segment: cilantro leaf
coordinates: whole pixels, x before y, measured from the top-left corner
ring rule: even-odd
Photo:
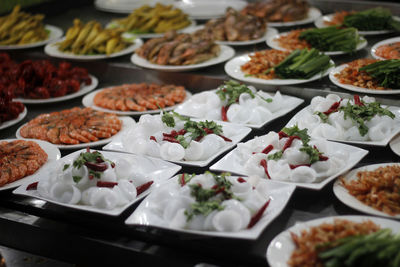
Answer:
[[[312,164],[318,161],[319,161],[320,155],[322,154],[317,148],[309,146],[304,146],[299,149],[299,150],[308,154],[310,158],[310,160],[309,164]]]
[[[191,206],[190,210],[187,210],[183,213],[187,216],[187,221],[190,221],[193,217],[195,215],[199,215],[201,214],[205,216],[209,215],[212,211],[216,210],[220,211],[224,209],[224,206],[221,205],[220,202],[216,201],[209,201],[205,202],[196,202],[191,204]]]
[[[75,183],[79,183],[79,181],[83,178],[80,176],[73,176],[73,180]]]
[[[247,93],[252,97],[250,98],[254,98],[255,96],[251,89],[245,85],[232,80],[229,81],[225,81],[224,83],[225,84],[220,86],[216,92],[216,93],[220,98],[222,101],[227,100],[227,106],[237,102],[241,94],[246,93]]]
[[[267,102],[268,103],[274,102],[273,101],[273,99],[271,98],[265,98],[259,94],[257,94],[259,98]]]
[[[280,150],[273,154],[269,154],[268,156],[268,160],[274,160],[276,161],[282,158],[283,154],[284,153]]]
[[[327,115],[322,112],[318,112],[320,111],[314,113],[314,114],[319,116],[321,120],[323,123],[327,123],[328,121],[328,115]]]
[[[212,189],[207,189],[203,188],[200,184],[190,184],[189,186],[191,190],[191,195],[195,198],[197,202],[204,202],[211,198],[211,197],[215,196],[216,191]]]
[[[310,140],[310,137],[307,132],[307,129],[300,130],[297,125],[294,126],[289,128],[287,127],[286,127],[281,130],[289,136],[299,136],[302,141],[304,145],[307,145]]]
[[[173,127],[175,126],[175,122],[174,117],[171,113],[164,113],[162,116],[162,122],[169,127]]]
[[[63,167],[63,171],[67,170],[70,166],[70,164],[65,164]]]
[[[185,147],[185,149],[189,147],[190,143],[186,141],[185,137],[182,135],[178,135],[176,138],[176,139],[180,144],[184,149]]]

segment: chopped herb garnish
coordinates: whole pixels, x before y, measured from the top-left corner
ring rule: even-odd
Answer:
[[[273,99],[271,98],[265,98],[259,94],[258,95],[257,93],[258,97],[261,97],[259,98],[265,101],[268,103],[274,102],[273,101]]]
[[[196,202],[191,204],[191,210],[187,210],[183,213],[187,216],[187,221],[190,221],[193,217],[195,215],[199,215],[201,214],[205,216],[209,215],[212,211],[216,210],[220,211],[224,209],[224,206],[221,205],[219,201],[209,201],[205,202]]]
[[[67,170],[70,166],[70,164],[65,164],[63,167],[63,171]]]
[[[268,155],[268,160],[274,160],[276,161],[282,158],[283,154],[283,153],[281,150],[273,154]]]
[[[328,115],[327,115],[322,112],[315,112],[314,114],[319,116],[322,122],[324,123],[328,122]]]
[[[320,160],[320,155],[322,154],[317,148],[309,146],[304,146],[299,149],[299,150],[308,154],[310,158],[310,160],[309,164],[312,164]]]
[[[178,120],[187,121],[191,120],[188,117],[184,116],[181,115],[176,112],[172,111],[171,112],[165,113],[162,116],[162,122],[168,126],[169,127],[175,127],[175,121],[174,117],[180,119]]]
[[[178,135],[176,138],[176,139],[180,144],[181,146],[185,148],[185,149],[189,147],[190,143],[186,141],[185,137],[182,135]]]
[[[183,175],[184,183],[184,184],[188,184],[186,183],[190,182],[190,180],[196,176],[196,174],[192,174],[184,173],[185,174],[179,175],[180,179],[178,179],[179,182],[182,186],[182,175]]]
[[[202,202],[209,201],[207,200],[214,196],[216,191],[213,189],[206,189],[201,186],[201,184],[190,184],[189,186],[191,190],[191,195],[195,198],[197,202]]]
[[[79,183],[79,181],[83,178],[80,176],[73,176],[73,180],[75,183]]]
[[[294,126],[289,128],[287,127],[286,127],[281,130],[289,136],[298,136],[302,141],[304,145],[307,145],[310,140],[310,137],[307,132],[307,129],[300,130],[297,125]]]
[[[248,93],[253,99],[255,96],[251,89],[245,85],[232,80],[228,81],[224,81],[224,85],[220,86],[216,92],[216,93],[220,98],[222,101],[227,100],[227,106],[237,102],[239,99],[240,95],[244,93]]]

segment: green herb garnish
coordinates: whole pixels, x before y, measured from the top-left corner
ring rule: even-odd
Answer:
[[[250,88],[245,85],[232,80],[228,81],[224,81],[224,85],[220,86],[216,92],[216,93],[220,98],[222,101],[227,100],[227,106],[237,102],[241,94],[246,93],[248,93],[253,99],[255,96],[253,92],[252,92]]]
[[[73,176],[73,180],[75,183],[79,183],[79,181],[83,178],[80,176]]]
[[[70,164],[65,164],[63,167],[63,171],[67,170],[70,166]]]
[[[175,118],[176,118],[183,121],[187,121],[191,120],[187,117],[185,116],[183,116],[174,111],[169,112],[165,113],[164,113],[161,118],[163,123],[167,125],[169,127],[175,127]]]
[[[299,149],[299,150],[303,152],[307,153],[310,159],[309,164],[312,164],[318,161],[319,161],[321,153],[317,148],[309,146],[304,146]]]
[[[323,123],[327,123],[328,121],[328,115],[327,115],[322,112],[315,112],[314,114],[319,116],[321,120]]]
[[[281,150],[273,154],[269,154],[268,156],[268,160],[274,160],[276,161],[282,158],[283,154],[283,153]]]
[[[224,206],[221,205],[219,201],[207,201],[205,202],[196,202],[191,204],[191,209],[189,210],[185,210],[184,214],[187,216],[187,221],[190,221],[193,217],[195,215],[200,215],[200,214],[205,216],[209,215],[212,211],[216,210],[220,211],[224,209]]]
[[[299,136],[302,141],[304,145],[307,145],[310,140],[310,137],[307,132],[307,129],[302,129],[301,131],[298,127],[298,125],[295,125],[291,127],[290,128],[286,127],[281,130],[281,131],[285,133],[289,136]]]

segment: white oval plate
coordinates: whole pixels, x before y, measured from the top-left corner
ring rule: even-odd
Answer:
[[[85,107],[90,107],[96,110],[102,111],[104,112],[113,113],[119,115],[131,116],[136,115],[151,114],[155,114],[160,113],[160,109],[155,110],[137,111],[125,111],[113,110],[100,107],[95,105],[93,101],[94,98],[96,94],[108,88],[102,88],[90,93],[83,97],[82,102]],[[162,110],[167,111],[168,111],[172,110],[178,106],[179,104],[173,106],[167,107]],[[188,100],[192,95],[190,92],[186,91],[186,97],[185,99],[182,103]]]
[[[389,145],[392,150],[396,155],[400,156],[400,135],[396,137],[389,143]]]
[[[379,42],[372,46],[371,50],[371,54],[373,58],[383,60],[388,60],[385,58],[381,57],[376,54],[376,51],[380,46],[393,43],[400,42],[400,37],[395,37],[393,38],[387,39]]]
[[[278,110],[272,113],[271,117],[266,118],[265,121],[259,124],[243,124],[232,122],[231,123],[237,124],[243,126],[259,129],[263,127],[268,123],[280,117],[285,115],[293,110],[305,101],[303,99],[287,95],[282,95],[283,101],[287,101],[291,105],[283,106]],[[186,102],[181,104],[176,107],[175,112],[185,116],[193,117],[199,119],[212,119],[205,117],[198,117],[194,116],[192,111],[193,110],[189,107],[197,102],[192,101],[193,97]],[[221,110],[222,106],[219,107],[212,109],[216,109]],[[212,90],[215,91],[217,90]]]
[[[19,101],[23,103],[30,104],[36,104],[53,103],[75,98],[83,95],[91,91],[96,88],[98,84],[98,80],[95,76],[91,75],[88,75],[91,77],[92,83],[89,85],[81,84],[81,88],[77,92],[59,97],[50,98],[46,99],[36,99],[20,98],[16,98],[15,101]]]
[[[328,141],[327,145],[332,148],[335,147],[337,151],[344,151],[349,154],[349,158],[344,167],[338,172],[330,176],[319,182],[315,183],[306,183],[286,181],[283,181],[273,180],[278,183],[291,184],[297,187],[305,188],[315,190],[320,190],[331,181],[340,175],[344,173],[352,168],[368,154],[368,151],[360,148],[348,145]],[[242,162],[240,153],[237,148],[235,148],[216,163],[210,167],[210,170],[217,171],[225,171],[233,173],[240,175],[249,175],[244,166],[244,162]]]
[[[267,38],[266,42],[268,46],[274,49],[285,51],[291,51],[279,45],[281,44],[275,39],[277,39],[282,36],[284,36],[290,33],[291,32],[282,32],[284,33],[277,34],[273,36],[271,35]],[[360,43],[358,43],[355,51],[359,51],[367,46],[367,40],[363,37],[361,35],[360,39],[361,39]],[[342,51],[320,51],[327,55],[340,55],[344,54],[353,53],[354,51],[350,52]]]
[[[255,240],[263,231],[284,209],[294,191],[295,187],[291,185],[284,185],[271,181],[267,181],[268,185],[268,194],[271,199],[270,203],[264,214],[261,218],[258,223],[254,225],[251,229],[246,229],[236,232],[201,231],[197,230],[193,230],[170,228],[168,227],[166,222],[155,212],[151,209],[152,203],[151,195],[142,202],[136,209],[130,217],[124,222],[129,225],[138,225],[158,227],[182,233],[196,234],[198,235],[231,238]],[[179,176],[175,176],[167,182],[164,186],[168,186],[169,184],[176,183]],[[150,194],[156,194],[161,189],[158,187]]]
[[[158,2],[161,2],[160,0],[95,0],[94,4],[96,8],[103,11],[116,13],[129,14],[135,9],[139,8],[145,4],[150,5],[154,5]],[[174,0],[163,0],[162,3],[165,5],[173,4]]]
[[[400,124],[397,120],[397,127],[391,133],[387,138],[380,141],[359,141],[347,140],[331,139],[327,139],[333,141],[346,143],[358,145],[384,146],[386,146],[394,136],[400,133]],[[300,121],[301,121],[306,114],[311,112],[310,109],[311,109],[310,105],[305,107],[292,117],[288,123],[287,123],[286,127],[291,127],[295,125]],[[400,118],[400,107],[398,107],[390,106],[393,108],[390,110],[394,113],[397,118]],[[387,107],[383,105],[382,105],[382,107]]]
[[[39,177],[45,174],[45,169],[53,165],[56,161],[60,159],[61,155],[60,150],[54,145],[48,142],[40,140],[32,139],[25,139],[28,140],[33,141],[37,143],[46,153],[48,155],[48,159],[47,160],[34,174],[30,175],[18,180],[11,183],[5,184],[4,186],[0,187],[0,191],[9,189],[17,187],[23,184],[29,184],[35,181]],[[9,141],[7,142],[13,141],[18,139],[4,139],[0,141]]]
[[[264,42],[265,41],[272,36],[276,36],[278,33],[277,29],[269,27],[267,27],[264,36],[260,38],[252,40],[242,41],[215,41],[216,43],[221,45],[238,46],[242,46],[251,45]],[[183,32],[188,33],[192,33],[196,31],[204,28],[204,25],[201,25],[194,27],[189,30],[186,30]]]
[[[326,21],[331,21],[333,17],[334,14],[330,14],[319,17],[318,19],[314,21],[315,26],[318,28],[330,27],[327,25],[323,22]],[[394,31],[392,30],[377,30],[375,31],[359,31],[357,32],[361,35],[375,35],[386,34]],[[400,18],[395,16],[393,18],[396,20],[400,20]]]
[[[275,27],[284,27],[301,25],[311,23],[322,15],[321,11],[318,9],[314,7],[310,7],[308,14],[306,18],[301,20],[286,22],[268,22],[268,26]]]
[[[177,161],[169,160],[171,162],[183,165],[190,166],[204,167],[208,165],[216,158],[220,155],[231,149],[251,132],[251,128],[246,127],[235,124],[224,122],[218,122],[219,125],[221,125],[224,132],[228,129],[230,129],[226,132],[234,132],[236,134],[232,136],[226,136],[232,140],[232,142],[226,142],[226,145],[222,147],[213,155],[209,158],[204,160],[191,161],[185,160],[181,160]],[[130,153],[124,145],[122,141],[122,135],[118,135],[112,142],[103,147],[103,150],[107,150],[123,152]],[[196,119],[192,119],[195,121],[201,121]]]
[[[119,118],[122,122],[122,126],[119,132],[117,133],[113,136],[109,138],[100,140],[98,141],[87,143],[83,143],[75,145],[68,145],[56,144],[54,145],[60,149],[67,149],[65,150],[72,149],[79,149],[104,145],[110,142],[115,138],[117,138],[127,131],[130,127],[136,123],[131,117],[119,117]],[[20,130],[25,124],[23,125],[17,129],[16,136],[19,139],[25,139],[20,134]]]
[[[154,182],[151,187],[138,196],[137,198],[122,206],[115,207],[114,209],[109,210],[98,208],[93,206],[78,204],[68,204],[56,201],[52,199],[42,196],[35,190],[26,190],[26,188],[29,183],[25,183],[12,192],[15,194],[33,197],[40,199],[62,206],[80,210],[89,212],[93,212],[113,216],[119,216],[123,211],[134,203],[142,199],[153,190],[155,186],[158,186],[166,181],[182,168],[181,166],[157,159],[146,157],[140,157],[124,153],[100,151],[107,158],[113,160],[113,159],[122,158],[129,160],[132,164],[132,168],[133,168],[140,173],[146,174],[147,177],[151,177]],[[74,152],[63,157],[61,160],[75,159],[81,152],[86,152],[86,149]],[[39,181],[41,177],[35,174],[34,180]],[[43,175],[48,175],[48,172]]]
[[[160,65],[152,63],[134,53],[131,57],[131,62],[141,67],[157,70],[166,71],[172,72],[187,71],[198,69],[214,65],[221,63],[229,59],[234,56],[235,52],[233,48],[224,45],[220,45],[221,50],[218,56],[210,59],[204,62],[197,64],[187,65],[183,66],[165,65]]]
[[[121,56],[129,54],[133,52],[143,44],[143,42],[140,38],[136,38],[132,44],[126,48],[116,53],[113,53],[109,55],[104,54],[96,55],[78,55],[71,53],[67,52],[63,52],[58,49],[58,45],[57,43],[62,41],[66,38],[65,37],[63,38],[58,40],[54,42],[50,43],[45,46],[45,50],[44,50],[46,54],[53,57],[73,60],[77,60],[86,61],[104,59],[112,58]]]
[[[251,60],[250,59],[249,54],[245,54],[234,58],[228,61],[225,65],[225,72],[230,76],[235,79],[246,82],[264,85],[289,85],[305,83],[316,80],[328,75],[329,72],[335,68],[333,66],[324,72],[325,73],[315,75],[309,79],[273,79],[269,80],[248,76],[249,77],[244,76],[247,75],[241,71],[241,66]],[[334,63],[331,59],[331,63],[334,64]]]
[[[0,50],[9,50],[24,49],[38,47],[54,41],[58,39],[63,35],[63,30],[58,27],[50,25],[45,25],[45,29],[49,31],[49,34],[47,39],[45,40],[33,43],[20,45],[0,45]]]
[[[338,80],[334,75],[340,73],[346,66],[347,68],[347,64],[343,64],[335,68],[329,73],[329,77],[332,82],[333,83],[339,87],[351,91],[358,92],[366,94],[380,94],[385,95],[394,94],[398,94],[400,93],[400,89],[384,90],[379,90],[369,89],[352,85],[348,84],[344,84],[339,82],[339,78]]]
[[[27,109],[24,105],[24,110],[19,114],[17,118],[13,119],[14,120],[5,121],[2,123],[0,123],[0,130],[11,126],[16,124],[22,120],[24,119],[27,114]]]
[[[367,205],[360,201],[349,193],[347,189],[341,184],[339,179],[337,179],[334,184],[333,188],[333,192],[340,201],[346,205],[356,210],[369,214],[379,216],[388,217],[394,219],[400,219],[400,214],[393,216],[373,208]],[[361,171],[372,171],[380,167],[391,165],[399,165],[399,163],[385,163],[381,164],[377,164],[365,166],[355,169],[344,175],[343,178],[347,183],[353,180],[357,180],[357,173]]]
[[[220,0],[216,1],[210,0],[200,0],[196,1],[181,1],[174,3],[175,7],[180,8],[184,13],[188,14],[190,18],[200,20],[205,20],[217,18],[224,16],[228,7],[232,7],[236,10],[241,10],[247,5],[247,1],[235,0]]]
[[[323,223],[333,223],[335,219],[343,219],[355,222],[363,222],[369,220],[380,226],[382,228],[390,228],[394,233],[398,233],[400,228],[400,222],[392,220],[370,216],[332,216],[313,220],[305,222],[298,222],[293,226],[277,235],[271,242],[268,247],[266,255],[268,263],[272,267],[290,267],[287,263],[296,247],[291,237],[291,233],[295,234],[300,235],[302,230],[309,230],[310,227],[321,225]]]
[[[165,33],[135,33],[131,32],[127,31],[129,32],[124,32],[122,36],[127,39],[129,39],[133,37],[146,38],[144,39],[155,38],[163,37]],[[183,32],[187,30],[190,31],[191,29],[196,27],[196,22],[192,20],[190,20],[191,24],[190,23],[187,27],[177,30],[178,34],[179,32]],[[111,28],[115,27],[116,23],[114,23],[110,22],[110,23],[106,25],[106,28]]]

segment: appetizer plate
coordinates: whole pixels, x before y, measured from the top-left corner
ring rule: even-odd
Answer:
[[[234,124],[223,122],[217,122],[223,127],[223,131],[227,129],[230,131],[234,130],[236,134],[229,137],[233,142],[227,142],[227,145],[223,147],[215,154],[211,157],[206,160],[197,161],[193,161],[183,160],[177,161],[169,160],[172,162],[183,165],[191,166],[204,167],[210,164],[215,158],[234,147],[238,143],[251,132],[251,128],[241,126]],[[130,153],[124,146],[122,140],[122,135],[118,135],[112,141],[112,142],[103,147],[103,150],[109,150],[123,152]],[[196,119],[192,119],[195,121],[201,121]]]
[[[50,56],[54,57],[59,58],[74,60],[88,61],[93,60],[105,59],[117,57],[129,54],[133,52],[143,44],[143,42],[140,38],[136,38],[132,43],[131,45],[124,49],[118,52],[110,54],[110,55],[101,54],[97,55],[82,55],[74,54],[70,52],[63,52],[58,49],[58,43],[64,40],[65,38],[66,37],[63,38],[58,40],[54,42],[50,43],[45,46],[45,53]]]
[[[333,223],[335,219],[342,219],[351,221],[356,222],[364,222],[369,220],[380,226],[382,228],[390,228],[394,233],[398,233],[400,228],[400,222],[395,221],[387,219],[374,217],[370,216],[332,216],[309,221],[305,222],[300,222],[296,224],[288,229],[282,232],[273,239],[269,245],[267,251],[266,255],[268,263],[272,267],[290,267],[287,263],[296,247],[291,237],[291,233],[300,234],[302,230],[307,230],[311,227],[318,226],[324,223]]]
[[[125,111],[113,110],[100,107],[95,105],[93,101],[94,98],[96,94],[103,90],[108,88],[102,88],[90,93],[83,97],[82,102],[85,107],[90,107],[96,110],[102,111],[104,112],[113,113],[119,115],[132,116],[136,115],[151,114],[155,114],[160,113],[160,109],[155,110],[137,111]],[[184,101],[183,102],[187,101],[193,95],[188,91],[186,91],[186,97]],[[178,106],[176,105],[168,107],[167,107],[162,110],[167,111],[168,111],[172,110]]]
[[[131,117],[119,117],[119,118],[122,122],[122,126],[119,132],[113,136],[109,138],[100,140],[98,141],[87,143],[83,143],[75,145],[66,145],[60,144],[54,145],[60,149],[68,150],[71,149],[75,149],[73,150],[80,149],[90,147],[94,147],[104,145],[112,141],[114,138],[118,138],[127,131],[130,127],[136,123]],[[20,134],[20,130],[25,124],[23,125],[17,129],[16,136],[19,139],[25,139]]]
[[[134,53],[131,58],[131,62],[141,67],[157,70],[166,71],[172,72],[187,71],[198,69],[214,65],[221,63],[233,57],[235,53],[234,49],[228,46],[220,45],[221,50],[218,56],[210,59],[204,62],[196,64],[180,66],[170,65],[160,65],[152,63]]]
[[[400,135],[399,135],[396,137],[389,143],[390,147],[395,154],[399,156],[400,156]]]
[[[373,208],[367,205],[360,201],[349,193],[347,189],[342,185],[339,179],[334,182],[333,191],[336,196],[341,202],[350,207],[356,210],[372,215],[387,217],[394,219],[400,219],[400,214],[393,216]],[[365,166],[355,169],[344,175],[342,177],[347,183],[353,180],[357,180],[357,173],[361,171],[372,171],[380,167],[391,165],[399,165],[399,163],[385,163],[381,164],[377,164]]]
[[[267,27],[266,30],[265,35],[260,38],[251,40],[243,41],[214,41],[218,44],[223,45],[238,46],[242,46],[251,45],[264,42],[265,41],[272,36],[276,36],[278,33],[277,29],[271,27]],[[189,30],[185,30],[184,32],[188,33],[192,33],[198,30],[204,29],[204,25],[200,25],[195,27],[194,27]]]
[[[282,109],[279,110],[273,113],[272,112],[272,116],[268,118],[263,122],[259,124],[243,124],[232,122],[231,123],[237,124],[243,126],[250,127],[255,129],[259,129],[263,127],[268,123],[280,117],[285,115],[293,110],[297,107],[304,102],[304,100],[299,98],[287,95],[282,95],[283,101],[290,101],[292,104],[289,106],[282,106]],[[190,107],[193,103],[193,102],[190,98],[189,100],[177,106],[177,107],[174,111],[180,114],[185,116],[194,117],[200,119],[208,119],[210,118],[205,118],[195,117],[191,111]],[[217,90],[212,90],[215,91]]]
[[[298,187],[306,188],[316,190],[320,190],[327,184],[338,176],[344,173],[349,170],[359,162],[362,158],[368,154],[368,150],[361,149],[353,146],[332,142],[327,142],[327,145],[334,147],[338,151],[343,151],[349,153],[349,158],[347,162],[345,167],[338,172],[326,178],[320,182],[314,183],[305,183],[285,181],[281,181],[273,180],[279,183],[290,184],[294,185]],[[233,173],[240,175],[248,175],[244,167],[240,161],[240,157],[237,147],[216,163],[210,167],[210,170],[217,171],[225,171]]]
[[[301,20],[285,22],[268,22],[268,26],[275,27],[284,27],[301,25],[311,23],[322,15],[321,11],[318,9],[314,7],[310,7],[306,18]]]
[[[156,38],[163,37],[165,33],[140,33],[126,32],[122,34],[124,38],[129,39],[135,37],[143,38],[147,39],[152,38]],[[177,30],[177,32],[183,32],[187,30],[189,31],[193,28],[196,27],[196,22],[192,20],[189,21],[191,22],[187,27]],[[117,23],[113,23],[111,22],[105,27],[109,28],[113,28],[116,27]]]
[[[50,25],[45,25],[45,30],[49,31],[48,38],[45,40],[33,43],[20,45],[0,45],[0,50],[9,50],[24,49],[38,47],[54,41],[58,39],[63,35],[63,30],[58,27]]]
[[[201,231],[197,230],[177,229],[168,227],[166,222],[156,214],[148,207],[153,203],[147,197],[137,208],[129,218],[124,222],[129,225],[140,225],[152,227],[156,227],[175,231],[183,233],[194,234],[215,237],[233,238],[255,240],[262,232],[282,211],[285,207],[295,189],[294,185],[286,185],[277,183],[273,181],[267,181],[269,185],[268,190],[268,194],[271,199],[271,201],[268,207],[258,223],[254,225],[251,229],[247,229],[236,232]],[[178,177],[174,177],[167,182],[176,184]],[[156,188],[153,193],[158,193]]]
[[[18,180],[11,183],[5,184],[4,186],[0,187],[0,191],[9,189],[17,187],[22,185],[23,184],[29,184],[37,180],[37,178],[46,174],[46,168],[53,165],[55,162],[61,158],[61,154],[59,149],[54,145],[48,142],[40,140],[32,139],[25,139],[28,140],[33,141],[37,143],[46,153],[48,156],[47,162],[43,164],[34,174],[30,175]],[[9,141],[7,142],[13,141],[18,139],[4,139],[0,141]]]
[[[335,14],[329,14],[320,17],[315,20],[314,23],[317,28],[322,28],[330,26],[324,23],[324,21],[331,21],[334,15]],[[374,31],[359,31],[357,32],[361,35],[375,35],[386,34],[394,31],[392,30],[376,30]],[[400,20],[400,18],[395,16],[393,18],[398,21]]]
[[[113,159],[122,158],[127,159],[133,162],[132,168],[138,169],[143,173],[152,178],[154,182],[150,188],[141,194],[135,199],[125,205],[116,207],[110,210],[103,209],[92,206],[80,204],[68,204],[56,201],[52,199],[42,196],[35,190],[26,190],[26,188],[29,183],[25,183],[12,192],[15,194],[33,197],[40,199],[62,206],[85,211],[98,213],[106,215],[115,216],[120,215],[123,211],[134,203],[140,200],[153,190],[153,188],[165,182],[182,168],[180,166],[164,161],[148,157],[138,156],[122,153],[101,151],[101,152],[106,158]],[[67,155],[60,160],[74,159],[76,157],[82,152],[86,152],[86,148]],[[32,181],[40,181],[40,176],[35,175]],[[46,174],[48,175],[48,170]]]
[[[3,129],[4,129],[18,123],[19,122],[24,119],[27,113],[27,109],[28,108],[24,107],[24,110],[19,114],[17,118],[13,119],[14,120],[5,121],[2,123],[0,123],[0,130]]]
[[[161,2],[158,0],[104,0],[96,0],[94,3],[95,7],[100,10],[108,12],[127,14],[130,14],[133,10],[138,8],[146,4],[149,5],[154,5],[158,2]],[[173,4],[174,0],[163,0],[162,3],[166,5],[171,4]]]
[[[371,50],[371,54],[373,58],[382,60],[386,60],[386,58],[381,57],[376,54],[377,48],[383,45],[385,45],[393,43],[400,42],[400,37],[395,37],[393,38],[387,39],[379,42],[372,46]]]
[[[316,80],[328,75],[330,71],[334,69],[334,66],[325,71],[324,73],[315,75],[309,79],[269,79],[271,80],[264,79],[248,76],[241,70],[241,66],[251,60],[248,54],[240,56],[236,57],[228,61],[225,65],[225,72],[233,78],[241,81],[246,82],[263,85],[289,85],[305,83]],[[335,64],[334,63],[331,59],[331,64]]]
[[[387,138],[380,141],[358,141],[348,140],[328,139],[332,141],[333,141],[346,143],[358,145],[362,145],[381,146],[386,146],[394,136],[400,133],[400,125],[398,124],[394,131],[390,134]],[[310,113],[310,106],[307,106],[301,110],[296,114],[292,118],[287,124],[286,127],[293,126],[298,123],[298,121],[302,120],[304,116],[308,113]],[[399,119],[400,115],[400,108],[395,106],[396,110],[392,109],[391,110]],[[381,107],[385,107],[387,106],[383,106]]]
[[[91,75],[89,75],[92,81],[93,82],[89,85],[81,84],[81,88],[77,92],[58,97],[56,97],[45,99],[38,99],[18,98],[14,99],[23,103],[30,104],[39,104],[52,103],[64,101],[66,100],[75,98],[83,95],[91,91],[96,88],[98,84],[98,80],[95,76]]]
[[[175,7],[180,8],[184,13],[188,14],[190,18],[198,20],[205,20],[217,18],[222,17],[225,13],[227,8],[230,7],[234,8],[236,10],[241,10],[247,5],[246,1],[236,0],[221,0],[217,1],[209,0],[196,0],[192,1],[183,1],[175,2]]]
[[[276,39],[277,39],[282,36],[286,35],[290,32],[285,32],[274,35],[270,35],[266,40],[267,45],[272,48],[275,49],[285,51],[290,51],[290,50],[283,47],[282,47]],[[360,39],[361,39],[359,43],[358,43],[355,51],[359,51],[367,46],[367,40],[363,37],[361,35]],[[331,55],[331,56],[335,55],[339,55],[346,54],[354,52],[354,51],[350,52],[342,51],[320,51],[327,55]]]
[[[339,87],[340,87],[347,90],[366,94],[380,94],[384,95],[395,94],[399,94],[400,92],[400,88],[388,90],[379,90],[369,89],[352,85],[348,84],[344,84],[340,82],[338,78],[335,77],[335,74],[339,74],[342,70],[348,66],[346,63],[335,68],[329,73],[329,77],[332,82],[333,83]]]

